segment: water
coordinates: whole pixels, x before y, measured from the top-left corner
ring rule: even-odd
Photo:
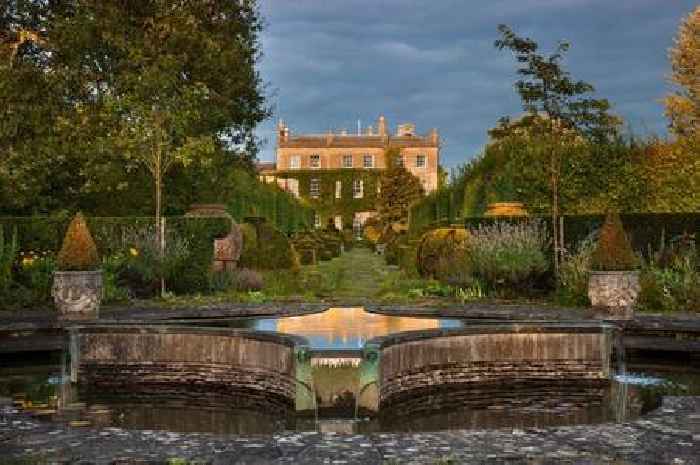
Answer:
[[[313,350],[361,350],[367,341],[373,338],[403,331],[445,328],[457,328],[463,326],[462,321],[457,319],[435,318],[401,317],[370,313],[361,308],[332,308],[323,312],[300,316],[272,318],[259,318],[220,320],[215,324],[231,327],[252,329],[264,331],[274,331],[301,336],[307,338]]]
[[[649,361],[627,360],[622,350],[616,350],[617,373],[609,386],[554,385],[536,384],[485,386],[467,390],[453,389],[435,391],[383,409],[378,415],[368,418],[369,413],[358,410],[355,399],[360,389],[357,365],[341,363],[336,366],[314,365],[311,389],[314,410],[301,414],[279,407],[261,406],[258,399],[231,399],[212,393],[184,389],[169,392],[166,398],[157,391],[148,393],[111,394],[78,387],[70,383],[71,365],[65,353],[27,353],[4,356],[0,362],[0,404],[11,403],[46,421],[69,422],[78,425],[105,426],[183,432],[210,432],[220,434],[267,434],[287,430],[317,430],[362,433],[378,431],[428,431],[509,427],[539,427],[629,421],[657,407],[662,395],[700,395],[700,371],[687,364],[674,364],[666,360]],[[215,325],[281,332],[307,337],[313,350],[328,351],[352,351],[360,349],[372,338],[402,331],[460,327],[463,322],[453,319],[395,317],[369,313],[360,308],[336,308],[321,313],[296,317],[235,319],[217,320]],[[619,338],[615,343],[617,349],[623,347]]]

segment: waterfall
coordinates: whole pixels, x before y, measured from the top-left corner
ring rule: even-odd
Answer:
[[[629,412],[628,404],[629,394],[628,392],[629,386],[625,379],[626,375],[626,360],[624,344],[624,328],[618,327],[616,331],[614,342],[616,361],[616,374],[614,378],[616,381],[616,399],[614,403],[616,422],[622,422],[626,420]]]

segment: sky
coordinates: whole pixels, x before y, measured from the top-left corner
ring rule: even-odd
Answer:
[[[504,115],[516,116],[523,111],[514,87],[517,65],[510,51],[498,51],[493,44],[498,37],[497,26],[506,23],[518,34],[538,41],[542,52],[550,52],[560,39],[572,44],[564,64],[574,78],[594,84],[596,97],[608,99],[635,134],[665,135],[667,123],[660,100],[670,91],[668,53],[681,20],[699,3],[694,0],[259,0],[266,27],[263,32],[260,72],[274,115],[257,129],[257,135],[264,140],[259,159],[266,161],[274,160],[276,122],[282,118],[294,133],[316,133],[344,129],[356,131],[358,118],[363,127],[375,123],[379,115],[384,115],[393,133],[398,123],[414,122],[420,134],[437,127],[442,139],[441,164],[449,169],[462,164],[479,154],[487,139],[487,132]]]

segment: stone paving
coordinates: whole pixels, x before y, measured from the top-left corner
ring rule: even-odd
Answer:
[[[636,421],[626,423],[545,428],[507,429],[484,431],[456,431],[429,433],[379,433],[367,435],[350,435],[309,432],[286,432],[270,436],[230,437],[205,434],[167,432],[113,428],[77,428],[39,421],[20,412],[11,406],[0,407],[0,464],[40,464],[45,463],[116,464],[149,463],[232,465],[291,464],[425,465],[468,464],[573,464],[648,465],[655,464],[700,465],[700,397],[667,397],[660,408]]]

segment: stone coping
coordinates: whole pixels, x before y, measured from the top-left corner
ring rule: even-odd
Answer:
[[[616,331],[618,328],[614,325],[602,322],[580,321],[563,322],[555,321],[535,321],[508,323],[496,320],[489,321],[467,322],[465,327],[459,328],[444,328],[401,332],[374,338],[368,341],[364,347],[375,346],[381,349],[399,344],[416,341],[444,337],[484,334],[495,334],[518,333],[525,334],[548,333],[585,334],[597,334]]]
[[[150,325],[146,326],[133,324],[129,325],[120,324],[116,325],[107,325],[73,326],[68,330],[71,333],[75,332],[79,334],[84,332],[90,334],[190,334],[241,337],[246,339],[257,340],[276,343],[292,347],[308,347],[308,340],[304,337],[271,331],[263,331],[235,328],[223,328],[188,326],[162,325]]]

